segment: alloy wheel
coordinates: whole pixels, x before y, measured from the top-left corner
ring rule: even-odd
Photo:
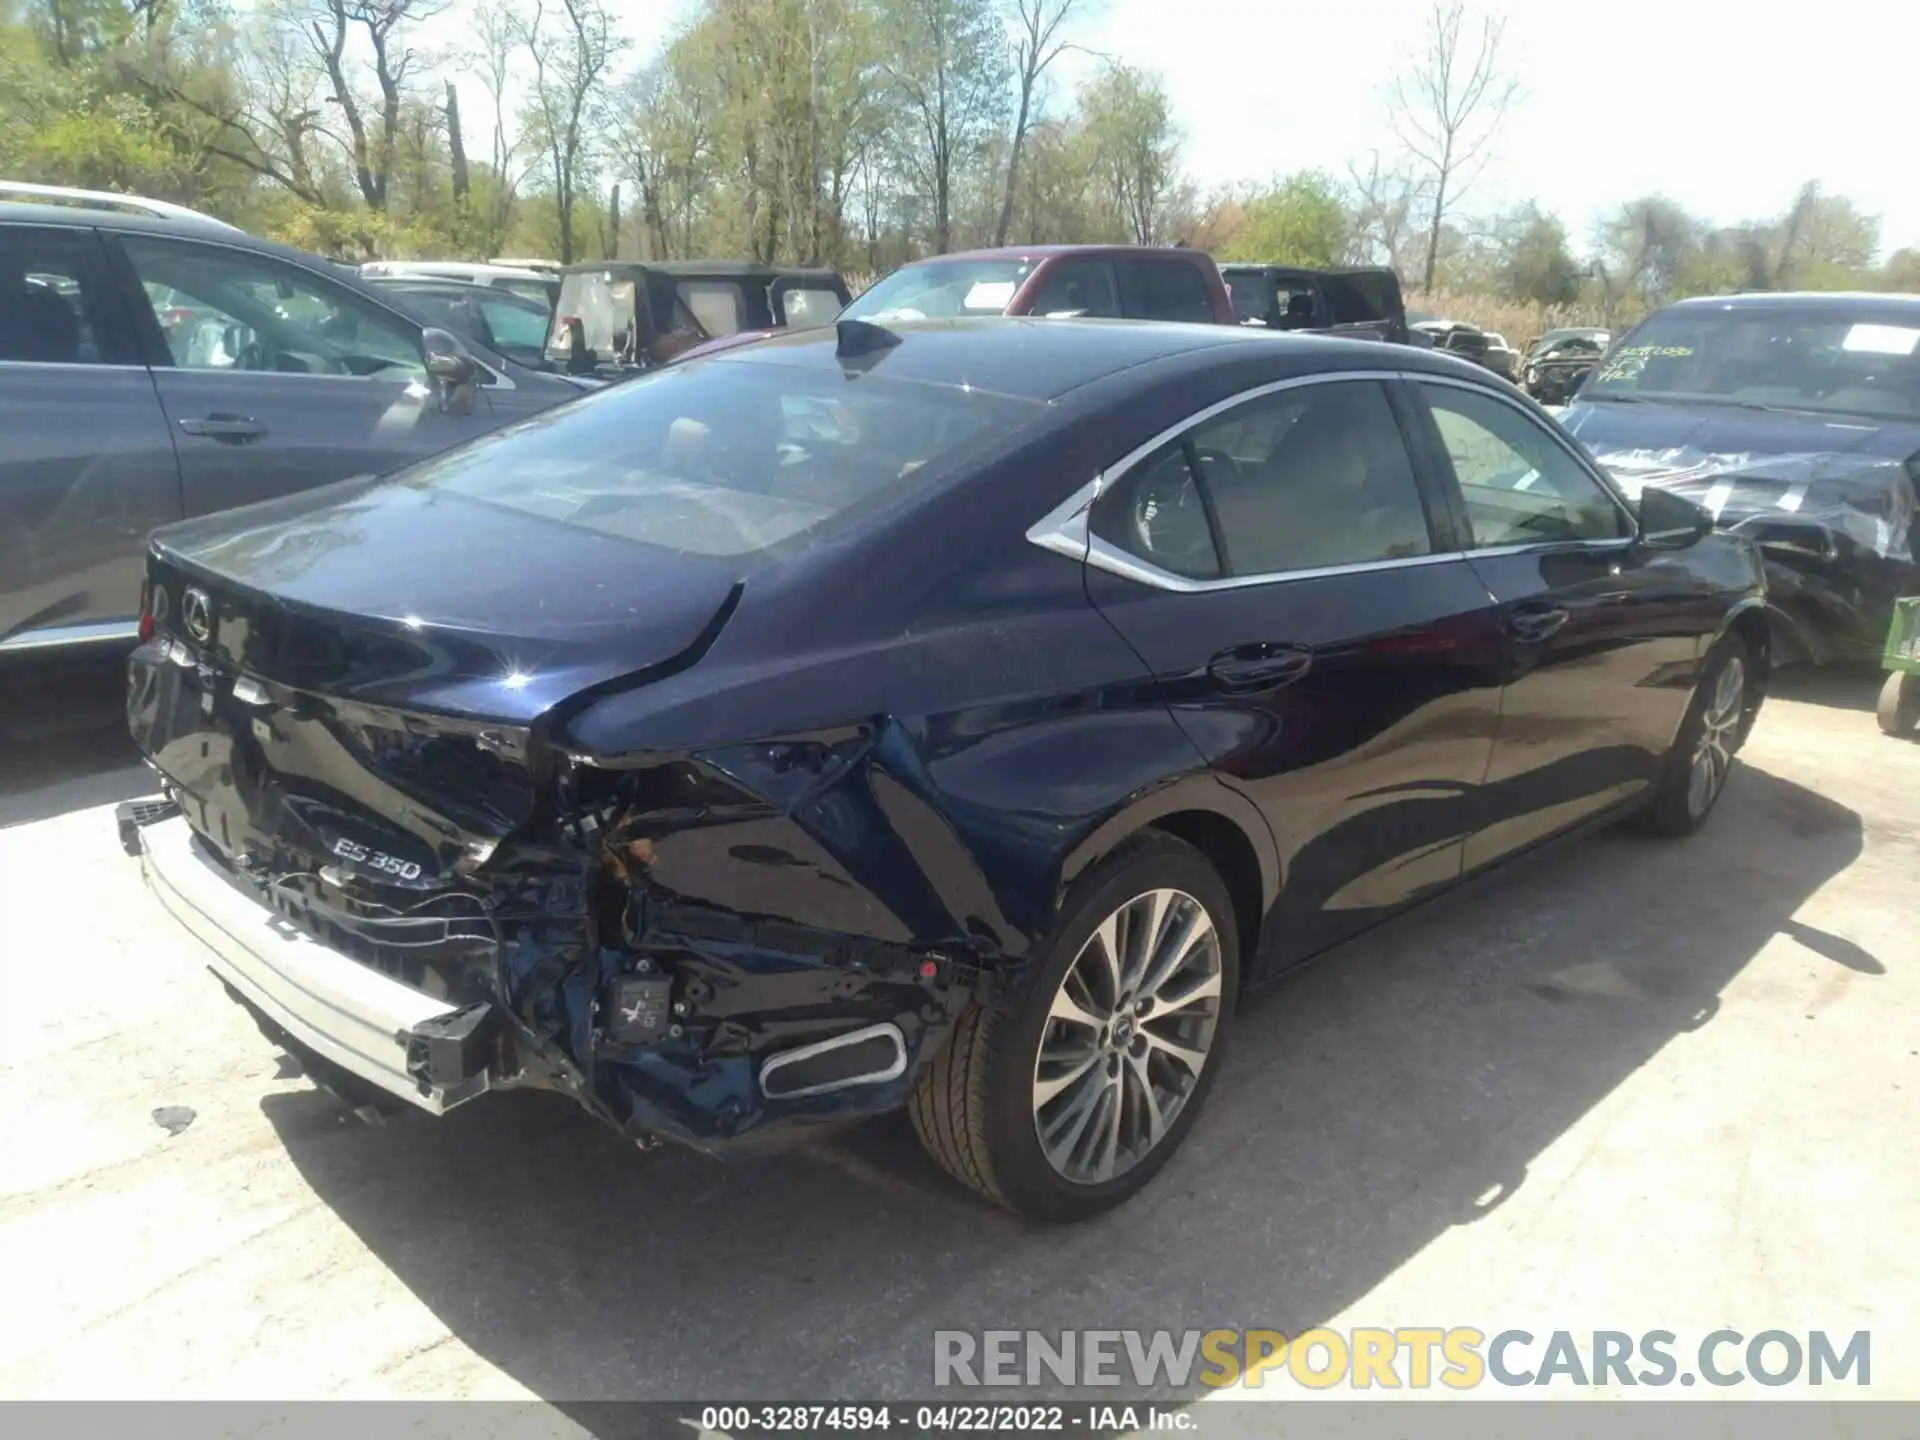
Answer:
[[[1728,657],[1717,678],[1714,689],[1702,717],[1702,728],[1691,763],[1687,796],[1689,813],[1696,818],[1705,814],[1723,788],[1730,768],[1744,702],[1744,665],[1740,656]]]
[[[1196,1088],[1212,1047],[1223,1001],[1221,949],[1213,918],[1199,901],[1180,890],[1154,889],[1127,901],[1097,926],[1063,976],[1052,998],[1034,1067],[1032,1105],[1036,1133],[1049,1163],[1065,1180],[1088,1185],[1107,1183],[1139,1163],[1162,1142]]]

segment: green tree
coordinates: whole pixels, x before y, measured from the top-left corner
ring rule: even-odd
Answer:
[[[1122,64],[1111,64],[1081,94],[1082,141],[1100,200],[1123,238],[1141,246],[1172,240],[1177,202],[1183,197],[1179,162],[1181,139],[1161,77],[1154,73]]]
[[[1565,227],[1560,220],[1529,204],[1513,218],[1501,268],[1504,289],[1512,297],[1543,306],[1568,304],[1577,298],[1586,269],[1572,254]]]
[[[1351,219],[1340,186],[1328,173],[1309,170],[1287,176],[1242,201],[1243,215],[1237,230],[1224,245],[1223,258],[1305,266],[1326,267],[1340,264],[1348,248]]]

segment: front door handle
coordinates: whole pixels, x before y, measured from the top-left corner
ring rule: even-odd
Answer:
[[[1532,602],[1515,607],[1509,614],[1508,626],[1515,638],[1528,643],[1541,643],[1553,637],[1570,619],[1569,611],[1547,602]]]
[[[1272,642],[1260,642],[1224,649],[1209,660],[1207,670],[1212,682],[1222,690],[1240,692],[1274,689],[1298,680],[1310,669],[1313,657],[1310,647]]]
[[[245,443],[264,436],[269,432],[267,426],[249,417],[215,412],[203,418],[180,420],[179,427],[185,434],[219,440],[230,443]]]

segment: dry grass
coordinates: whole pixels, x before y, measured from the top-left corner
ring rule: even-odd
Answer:
[[[1597,306],[1579,305],[1543,306],[1490,294],[1407,293],[1406,309],[1464,322],[1501,334],[1511,346],[1521,347],[1550,328],[1605,325],[1604,317]]]

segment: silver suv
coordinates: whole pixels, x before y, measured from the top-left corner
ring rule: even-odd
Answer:
[[[159,525],[367,473],[385,472],[582,393],[581,382],[531,369],[440,329],[338,264],[260,239],[176,205],[116,195],[0,181],[0,661],[21,651],[131,642],[136,633],[146,535]]]

